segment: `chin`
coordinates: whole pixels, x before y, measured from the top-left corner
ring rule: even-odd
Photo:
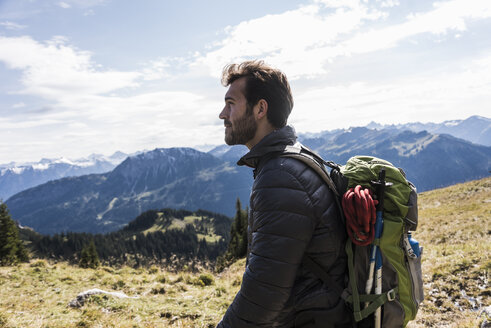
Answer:
[[[233,145],[233,140],[231,140],[229,136],[225,135],[224,141],[226,144],[230,146],[231,145]]]

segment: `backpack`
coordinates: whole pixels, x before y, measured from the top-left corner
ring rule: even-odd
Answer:
[[[413,184],[407,180],[404,172],[387,161],[369,156],[357,156],[350,158],[344,166],[324,161],[318,154],[298,143],[284,149],[279,156],[295,158],[305,163],[320,175],[336,196],[335,199],[343,220],[345,220],[341,197],[350,189],[358,185],[373,190],[375,181],[379,179],[380,172],[384,171],[386,181],[392,184],[385,191],[382,201],[383,223],[381,236],[375,237],[371,245],[363,246],[356,244],[348,237],[346,245],[346,251],[348,259],[348,277],[346,285],[341,288],[332,283],[328,273],[319,265],[307,256],[304,257],[303,264],[327,284],[337,290],[350,309],[357,327],[377,327],[375,316],[380,316],[378,327],[405,327],[409,321],[415,319],[420,304],[424,299],[421,265],[421,257],[423,249],[412,237],[412,231],[416,230],[418,221],[417,210],[417,192]],[[370,271],[370,261],[374,248],[380,248],[382,268],[381,292],[366,294]],[[329,174],[326,165],[331,169]]]

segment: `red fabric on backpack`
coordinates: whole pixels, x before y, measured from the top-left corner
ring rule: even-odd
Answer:
[[[351,188],[343,195],[342,202],[343,211],[346,219],[346,224],[348,235],[355,245],[366,246],[371,244],[374,239],[374,226],[376,219],[376,210],[375,208],[379,201],[372,199],[372,191],[368,188],[362,189],[362,186],[358,185],[354,188]]]

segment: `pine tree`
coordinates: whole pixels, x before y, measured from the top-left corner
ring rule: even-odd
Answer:
[[[6,204],[0,201],[0,265],[11,265],[23,261],[28,261],[28,255],[26,250],[22,242],[19,238],[19,233],[15,223],[11,218],[7,208]]]
[[[88,247],[86,246],[81,250],[80,257],[79,266],[82,268],[87,268],[89,267],[90,257],[88,251]]]
[[[93,239],[91,242],[82,249],[80,257],[79,266],[83,268],[96,268],[100,265],[100,261],[97,252]]]
[[[227,266],[235,260],[246,256],[248,243],[247,236],[248,221],[247,220],[248,215],[248,210],[243,210],[241,204],[239,197],[236,202],[236,215],[235,213],[234,221],[231,226],[230,239],[226,253],[222,256],[217,259],[217,270],[220,271],[226,266]]]
[[[238,249],[238,255],[239,257],[243,257],[247,255],[248,241],[248,213],[249,211],[247,206],[245,210],[241,210],[241,215],[240,219],[241,219],[240,241]]]
[[[236,214],[234,220],[233,226],[235,231],[234,232],[234,249],[232,253],[234,258],[241,258],[246,256],[248,240],[247,242],[247,229],[248,225],[247,218],[247,209],[245,210],[242,209],[240,200],[241,199],[237,198],[236,205]]]
[[[95,246],[94,241],[90,241],[92,242],[89,245],[89,251],[88,249],[90,260],[91,258],[91,267],[94,268],[98,267],[100,265],[100,261],[98,255],[97,250]]]

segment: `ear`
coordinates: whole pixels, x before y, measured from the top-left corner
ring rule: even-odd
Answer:
[[[260,99],[257,103],[255,107],[256,107],[255,109],[256,119],[260,119],[265,118],[267,117],[268,105],[267,101],[263,99]]]

